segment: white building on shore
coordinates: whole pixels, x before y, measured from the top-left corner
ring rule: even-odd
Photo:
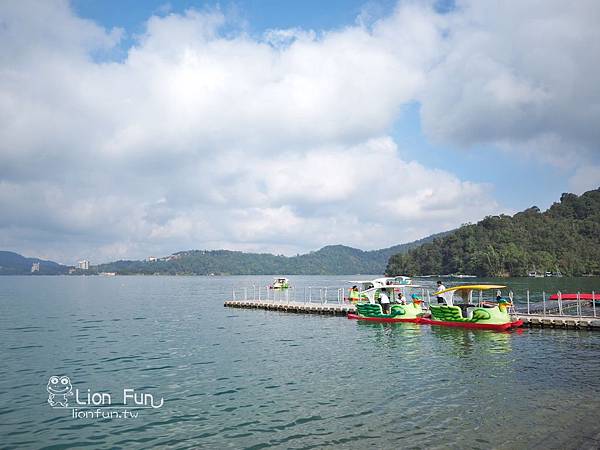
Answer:
[[[89,270],[89,261],[87,260],[80,260],[82,261],[78,261],[78,265],[77,268],[81,270]]]

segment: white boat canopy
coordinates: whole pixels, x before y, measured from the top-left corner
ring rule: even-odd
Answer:
[[[405,280],[413,281],[406,277],[382,277],[372,280],[348,280],[348,282],[356,285],[360,285],[362,289],[359,289],[360,295],[367,298],[370,303],[375,303],[375,299],[376,295],[379,291],[384,290],[392,293],[397,292],[401,292],[406,298],[406,288],[421,288],[421,286],[408,283]]]

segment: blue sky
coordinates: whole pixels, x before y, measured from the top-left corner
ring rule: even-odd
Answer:
[[[181,13],[190,8],[201,10],[217,8],[234,15],[247,26],[249,32],[261,33],[270,28],[291,28],[298,27],[319,30],[327,30],[353,24],[358,16],[364,11],[368,11],[375,17],[384,16],[392,11],[396,2],[388,0],[373,1],[341,0],[320,1],[316,0],[296,1],[258,0],[214,2],[186,0],[162,1],[149,0],[142,2],[134,0],[112,1],[76,0],[72,3],[76,13],[98,22],[107,27],[121,27],[133,33],[142,32],[146,21],[151,14]]]
[[[94,262],[168,254],[179,250],[222,248],[292,254],[338,243],[370,250],[410,241],[494,214],[515,212],[536,204],[544,210],[564,192],[580,193],[600,186],[599,69],[594,58],[600,51],[600,32],[594,20],[600,9],[597,2],[584,0],[568,7],[559,0],[511,2],[443,1],[237,1],[233,2],[49,0],[40,4],[27,1],[0,4],[0,100],[0,248],[70,263],[84,257]]]
[[[485,183],[491,183],[495,192],[495,197],[506,208],[513,211],[519,211],[534,205],[545,209],[558,199],[563,192],[569,192],[568,179],[563,169],[534,158],[517,155],[488,146],[478,146],[474,148],[464,149],[454,146],[443,146],[432,144],[422,133],[418,102],[407,106],[406,110],[395,123],[392,133],[401,150],[402,154],[411,159],[415,159],[428,166],[447,169],[465,179]]]

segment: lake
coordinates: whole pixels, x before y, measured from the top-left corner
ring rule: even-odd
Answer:
[[[0,447],[15,448],[253,448],[501,448],[600,448],[600,332],[553,329],[521,329],[506,333],[404,324],[363,323],[338,317],[223,308],[233,287],[268,284],[272,277],[12,277],[0,277],[0,339],[2,343],[2,364],[0,368]],[[520,300],[526,288],[536,292],[600,291],[600,279],[494,279],[510,286]],[[357,277],[290,276],[296,286],[350,286],[343,281]],[[68,401],[68,408],[50,406],[47,385],[68,375],[73,396],[56,395],[53,401]],[[130,409],[137,417],[101,416],[124,412],[147,394],[163,406]],[[138,395],[121,408],[124,390]]]

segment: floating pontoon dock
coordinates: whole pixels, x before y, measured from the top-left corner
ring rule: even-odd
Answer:
[[[319,314],[343,316],[356,311],[355,305],[344,300],[344,288],[320,287],[308,287],[300,289],[293,288],[281,291],[275,291],[255,286],[232,291],[233,299],[224,302],[225,307],[269,310],[293,313]],[[587,300],[561,300],[559,295],[559,301],[548,301],[545,293],[542,293],[542,301],[531,301],[529,290],[520,302],[515,302],[510,316],[515,320],[523,320],[523,326],[531,327],[581,329],[600,330],[600,306],[595,305],[600,299],[598,294],[596,302]],[[430,291],[426,291],[425,299],[429,300]],[[514,298],[512,291],[508,297]]]
[[[293,313],[319,314],[344,316],[355,311],[355,306],[351,304],[326,304],[314,303],[261,301],[251,300],[237,300],[224,302],[225,307],[269,310]],[[595,318],[592,316],[567,316],[535,314],[520,314],[518,313],[510,316],[515,320],[522,320],[524,326],[531,327],[554,328],[591,329],[595,329],[600,330],[600,318]]]
[[[325,314],[344,316],[351,312],[355,312],[355,306],[351,304],[321,303],[288,302],[282,301],[277,302],[269,301],[245,300],[235,301],[231,300],[224,303],[224,307],[245,308],[250,308],[281,311],[285,312],[298,313]]]

